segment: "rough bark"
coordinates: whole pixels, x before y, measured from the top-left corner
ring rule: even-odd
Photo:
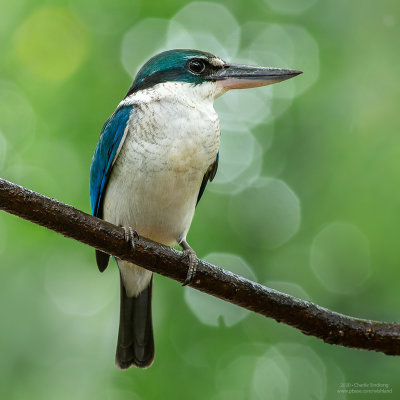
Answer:
[[[380,322],[355,318],[337,313],[314,304],[268,288],[199,259],[196,275],[190,286],[201,291],[296,328],[304,333],[321,339],[327,343],[380,352],[390,355],[400,355],[400,325],[396,323]],[[184,283],[187,272],[187,260],[183,258],[181,252],[141,237],[137,240],[134,253],[125,239],[123,229],[64,204],[12,183],[0,178],[0,209],[23,218],[110,254],[114,256],[131,262],[180,282]]]

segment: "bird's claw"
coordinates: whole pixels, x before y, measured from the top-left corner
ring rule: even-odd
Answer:
[[[122,226],[123,230],[124,228],[124,233],[125,241],[129,244],[131,245],[133,253],[135,250],[135,240],[139,240],[139,235],[137,231],[131,227],[130,226],[128,227]]]
[[[189,264],[187,275],[187,276],[184,283],[183,282],[183,286],[190,284],[193,280],[196,273],[198,263],[198,259],[196,254],[194,250],[188,245],[186,241],[182,241],[181,244],[184,250],[183,251],[183,258],[188,258]]]
[[[184,255],[183,257],[188,258],[189,264],[187,275],[187,276],[184,283],[183,282],[183,286],[185,286],[191,283],[196,273],[198,263],[198,259],[196,254],[194,250],[192,249],[186,249],[183,251]]]

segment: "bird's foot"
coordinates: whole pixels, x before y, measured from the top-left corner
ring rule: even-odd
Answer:
[[[197,256],[195,252],[184,239],[180,243],[180,244],[183,249],[183,256],[184,258],[188,258],[189,264],[187,275],[187,276],[184,283],[183,282],[183,286],[185,286],[191,283],[196,273],[198,263],[198,259]]]
[[[125,234],[124,234],[126,242],[131,245],[133,253],[134,253],[135,249],[135,240],[139,240],[139,235],[137,231],[133,228],[129,226],[129,227],[122,226],[122,227],[124,230]]]

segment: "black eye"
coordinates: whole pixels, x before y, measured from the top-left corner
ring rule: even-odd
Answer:
[[[197,59],[189,61],[188,66],[189,71],[197,75],[201,74],[205,70],[206,66],[204,62],[202,60]]]

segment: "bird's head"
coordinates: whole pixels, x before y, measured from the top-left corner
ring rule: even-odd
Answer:
[[[195,86],[207,86],[212,91],[213,97],[217,97],[222,94],[231,89],[242,89],[263,86],[279,82],[293,77],[303,72],[296,70],[254,66],[229,63],[212,54],[198,50],[180,49],[176,49],[163,52],[156,55],[149,59],[142,67],[137,74],[126,96],[144,89],[147,89],[161,83],[172,82],[180,82],[189,84]]]

